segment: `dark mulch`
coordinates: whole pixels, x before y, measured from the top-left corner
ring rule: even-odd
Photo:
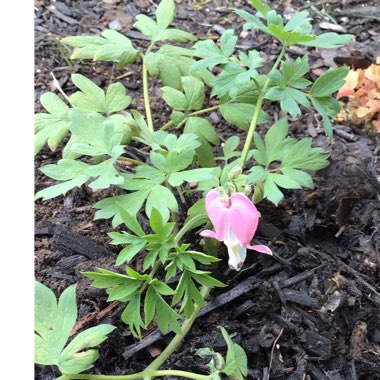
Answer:
[[[379,276],[380,254],[380,224],[378,139],[365,133],[354,125],[340,125],[331,147],[331,166],[315,174],[315,189],[290,192],[278,208],[265,201],[258,205],[263,217],[258,236],[263,241],[273,241],[275,258],[250,253],[243,271],[226,273],[226,260],[213,269],[229,286],[212,293],[210,304],[204,315],[198,319],[181,348],[170,359],[164,367],[207,373],[206,363],[194,354],[196,349],[207,346],[224,353],[226,348],[217,326],[223,325],[245,350],[249,360],[249,379],[367,379],[380,379],[380,289]],[[58,296],[70,284],[76,283],[80,318],[89,325],[101,322],[114,323],[117,327],[106,344],[100,347],[101,356],[94,366],[94,373],[125,374],[143,370],[152,359],[147,347],[163,348],[170,340],[171,336],[162,337],[154,332],[142,343],[135,342],[127,327],[119,320],[123,305],[107,303],[105,292],[90,287],[90,282],[80,273],[101,267],[113,270],[117,250],[109,244],[107,233],[112,230],[109,220],[94,220],[94,210],[91,205],[113,192],[107,190],[95,192],[83,188],[49,201],[36,203],[35,245],[36,249],[35,274],[37,279],[53,289]],[[55,37],[84,34],[97,34],[115,20],[119,20],[122,32],[129,36],[136,46],[146,46],[146,42],[132,27],[134,17],[141,12],[152,13],[154,7],[149,0],[119,1],[75,1],[55,2],[36,0],[35,38],[36,48],[36,111],[42,110],[37,100],[43,92],[52,90],[52,71],[66,93],[73,91],[70,74],[76,71],[88,76],[101,86],[106,86],[119,78],[133,98],[133,107],[143,112],[142,87],[139,63],[121,70],[109,63],[86,63],[73,67],[65,63],[54,42]],[[301,9],[308,9],[315,19],[316,30],[323,26],[320,21],[333,21],[322,17],[324,11],[349,33],[355,34],[356,42],[349,47],[330,51],[322,49],[310,53],[310,61],[314,76],[335,63],[334,58],[364,59],[373,62],[380,53],[379,11],[375,0],[363,4],[355,0],[320,2],[290,1],[273,1],[275,7],[288,14]],[[241,25],[231,10],[233,6],[250,10],[249,2],[212,0],[208,2],[178,1],[176,24],[201,38],[207,35],[217,36],[227,28],[233,28],[241,34]],[[312,136],[316,145],[329,146],[313,114],[308,113],[299,120],[291,120],[291,133],[296,136]],[[246,33],[240,41],[241,49],[259,48],[267,57],[269,68],[279,49],[277,43],[259,34]],[[160,126],[165,123],[170,112],[160,97],[158,81],[153,81],[150,88],[155,125]],[[216,112],[208,116],[223,138],[239,132],[224,123]],[[60,153],[44,149],[36,159],[36,168],[59,159]],[[36,380],[53,380],[59,373],[52,368],[36,366]],[[54,183],[36,170],[36,191]],[[293,48],[288,54],[294,58],[305,53],[305,49]],[[193,234],[190,238],[197,244],[200,238]]]

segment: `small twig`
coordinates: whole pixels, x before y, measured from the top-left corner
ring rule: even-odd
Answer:
[[[378,231],[380,227],[380,224],[379,224],[375,227],[373,227],[373,231],[371,235],[370,234],[370,239],[373,239],[374,236]]]
[[[269,380],[270,376],[270,372],[272,365],[274,350],[282,334],[283,334],[284,328],[282,328],[279,334],[273,344],[271,352],[269,367],[268,372],[266,379],[267,380]]]
[[[341,137],[347,141],[350,142],[354,142],[358,140],[358,137],[352,134],[348,133],[343,130],[338,128],[334,128],[334,131],[337,136]]]
[[[378,304],[380,304],[380,293],[376,291],[376,289],[366,281],[365,281],[359,273],[348,265],[346,264],[338,258],[337,257],[337,261],[339,265],[349,272],[354,275],[361,284],[365,286],[375,294],[379,299],[376,301],[374,301]]]
[[[116,76],[116,80],[119,80],[127,77],[133,74],[133,72],[131,71],[129,71],[125,73],[117,77]]]
[[[323,6],[326,1],[327,0],[320,0],[313,3],[314,6],[318,6],[322,5]],[[299,6],[299,10],[302,10],[310,8],[310,4],[306,4],[300,7]],[[305,3],[304,0],[303,3]]]
[[[344,232],[346,228],[345,226],[341,226],[337,233],[335,235],[336,238],[340,237],[343,232]]]
[[[373,350],[366,350],[362,352],[365,353],[371,353],[379,357],[380,357],[380,353],[377,352]]]
[[[320,15],[320,16],[328,19],[333,23],[337,25],[338,23],[334,17],[329,14],[326,10],[322,4],[322,11],[321,11],[313,5],[311,5],[310,8],[311,9],[316,13]]]
[[[100,311],[97,310],[87,315],[79,320],[74,327],[71,333],[71,336],[75,335],[78,331],[89,324],[93,321],[95,320],[100,321],[106,317],[107,316],[112,314],[114,310],[120,303],[120,301],[115,301],[109,305],[104,309]]]
[[[321,0],[313,4],[309,4],[309,1],[307,5],[305,4],[304,6],[300,7],[300,10],[309,9],[310,9],[323,18],[327,18],[333,22],[334,24],[338,24],[338,22],[328,13],[324,7],[325,3],[325,0]],[[322,6],[322,10],[320,10],[315,6]]]
[[[279,284],[280,288],[286,288],[299,282],[300,282],[313,275],[315,271],[320,269],[328,265],[324,263],[319,266],[316,267],[307,271],[301,273],[295,276],[288,279],[287,280],[279,281]]]
[[[59,82],[54,75],[53,72],[50,72],[50,73],[53,78],[53,83],[54,85],[57,89],[67,101],[71,106],[71,103],[68,96],[65,94],[61,87]]]
[[[281,302],[284,306],[286,303],[286,299],[277,280],[273,280],[273,286],[277,292]]]
[[[374,20],[380,20],[380,17],[375,15],[371,15],[363,13],[351,13],[342,11],[338,13],[336,12],[332,12],[332,13],[340,16],[345,15],[352,17],[359,18],[364,18]]]

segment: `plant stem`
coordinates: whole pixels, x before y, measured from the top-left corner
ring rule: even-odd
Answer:
[[[81,380],[89,379],[96,380],[125,380],[142,379],[147,375],[151,378],[155,377],[172,376],[176,376],[183,377],[191,379],[200,380],[210,380],[211,376],[204,375],[191,373],[186,371],[176,370],[159,370],[157,371],[153,371],[148,374],[145,371],[129,375],[100,375],[86,374],[68,375],[64,375],[64,379]]]
[[[201,309],[200,305],[196,305],[195,309],[189,318],[185,320],[181,327],[181,333],[175,335],[175,336],[169,344],[165,349],[145,370],[148,375],[148,371],[156,371],[172,354],[180,345],[191,328]],[[210,292],[210,288],[202,287],[201,292],[203,298],[206,299]]]
[[[175,376],[184,377],[197,380],[207,380],[211,379],[211,376],[197,374],[179,370],[161,370],[153,372],[153,376]]]
[[[127,157],[120,156],[117,160],[118,161],[120,161],[132,163],[136,165],[144,165],[145,163],[141,161],[137,160]]]
[[[179,230],[179,224],[178,213],[177,213],[173,211],[172,210],[171,214],[173,222],[175,223],[173,231],[173,235],[176,236]]]
[[[197,223],[204,218],[204,215],[197,215],[189,221],[190,222],[185,223],[176,235],[174,239],[175,243],[178,244],[180,240],[184,235],[187,231],[188,231]]]
[[[140,55],[142,57],[143,63],[143,86],[144,102],[146,114],[148,129],[149,127],[150,132],[154,132],[154,130],[152,116],[150,104],[149,94],[148,81],[148,71],[146,66],[145,57],[141,52]],[[151,48],[152,47],[149,47],[147,53],[148,53]]]
[[[210,112],[214,110],[219,109],[221,105],[219,104],[217,105],[196,111],[193,112],[186,115],[186,117],[189,117],[198,115],[203,113]],[[164,131],[174,124],[175,123],[171,120],[172,121],[167,122],[164,126],[159,129],[162,131]]]
[[[153,280],[153,278],[158,269],[161,266],[161,262],[157,260],[153,267],[149,275],[150,279]],[[138,292],[139,294],[143,294],[143,293],[149,284],[149,283],[147,280],[142,287]]]
[[[176,236],[179,230],[179,223],[178,214],[177,212],[171,211],[171,218],[172,220],[175,224],[173,231],[174,236]],[[173,188],[166,180],[165,185],[173,194]]]
[[[115,376],[111,375],[98,375],[86,374],[66,375],[62,378],[69,380],[125,380],[144,379],[149,380],[155,377],[170,376],[176,376],[199,380],[211,380],[211,376],[191,373],[186,371],[174,370],[157,370],[171,355],[180,345],[191,328],[201,309],[201,306],[196,305],[194,310],[190,317],[184,321],[181,327],[181,333],[175,335],[175,336],[166,348],[144,371],[129,375],[119,375]],[[203,299],[207,298],[211,289],[203,286],[201,292]]]
[[[270,78],[268,77],[261,90],[257,101],[255,111],[252,118],[247,135],[244,146],[241,158],[240,165],[242,170],[246,162],[247,158],[252,142],[254,134],[257,124],[262,106],[264,100],[265,94],[270,82]],[[285,53],[288,44],[284,44],[280,53],[277,59],[272,68],[272,70],[276,69],[279,65]]]
[[[183,191],[181,186],[176,186],[177,191],[181,200],[182,204],[186,204],[186,201],[183,195]]]

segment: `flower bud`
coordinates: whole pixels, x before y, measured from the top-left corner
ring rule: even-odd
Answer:
[[[244,193],[247,197],[248,196],[251,194],[252,190],[252,186],[250,185],[246,185],[244,188]]]
[[[230,182],[228,182],[226,188],[227,193],[230,195],[236,192],[236,188],[234,184]]]
[[[264,195],[264,186],[262,181],[258,181],[255,187],[253,198],[253,203],[256,204],[260,202],[263,199]]]
[[[228,177],[231,180],[235,179],[238,176],[242,173],[242,169],[241,168],[236,166],[237,167],[235,167],[229,172]]]

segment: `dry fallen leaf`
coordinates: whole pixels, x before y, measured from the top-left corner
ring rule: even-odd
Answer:
[[[353,95],[355,93],[354,89],[357,87],[359,78],[359,72],[354,70],[350,70],[347,75],[345,79],[345,81],[346,81],[344,85],[339,91],[337,95],[337,99],[339,99],[345,96]]]
[[[163,351],[161,347],[153,344],[154,345],[151,345],[147,348],[149,353],[150,353],[151,357],[155,357],[159,356],[162,352]]]
[[[334,276],[330,278],[325,280],[325,294],[327,294],[331,292],[338,291],[340,290],[344,281],[346,280],[344,276],[342,276],[338,271]]]
[[[378,57],[375,64],[371,64],[368,68],[364,69],[350,70],[347,75],[345,84],[339,91],[336,99],[347,98],[346,102],[341,101],[342,106],[342,110],[337,116],[337,121],[351,121],[357,124],[362,125],[368,130],[380,133],[380,57]]]

